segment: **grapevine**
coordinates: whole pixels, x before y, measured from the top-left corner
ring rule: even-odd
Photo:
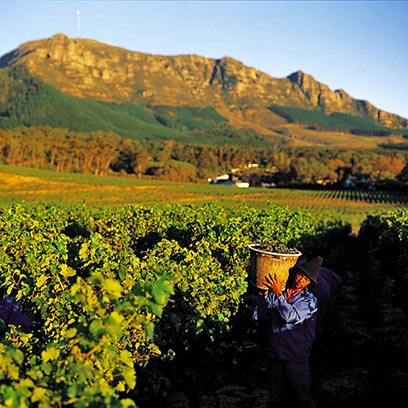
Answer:
[[[254,242],[266,244],[276,240],[287,246],[307,250],[314,236],[318,241],[326,231],[345,227],[339,222],[320,221],[303,210],[294,210],[269,204],[267,209],[258,211],[245,206],[229,210],[212,202],[199,207],[190,205],[128,206],[113,208],[89,208],[84,205],[65,207],[56,204],[14,205],[0,211],[0,263],[2,278],[0,284],[1,296],[11,295],[22,302],[24,310],[34,322],[31,333],[24,333],[19,326],[9,326],[2,339],[0,359],[0,405],[24,407],[35,405],[42,407],[70,405],[76,407],[97,405],[125,407],[135,405],[133,394],[138,385],[137,372],[155,359],[170,359],[196,346],[211,348],[222,334],[229,331],[239,308],[244,306],[248,285],[247,269],[249,258],[248,245]]]

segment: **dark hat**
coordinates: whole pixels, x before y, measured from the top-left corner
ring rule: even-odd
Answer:
[[[295,269],[306,275],[309,279],[315,283],[317,283],[317,277],[318,273],[323,261],[323,257],[317,256],[303,264],[295,266]]]

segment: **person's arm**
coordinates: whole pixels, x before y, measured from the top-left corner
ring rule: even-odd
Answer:
[[[314,295],[310,291],[305,291],[301,298],[293,304],[288,303],[284,295],[277,296],[274,292],[270,292],[266,297],[266,301],[269,308],[275,308],[282,318],[288,323],[295,324],[300,323],[306,319],[312,316],[317,310],[317,301]]]

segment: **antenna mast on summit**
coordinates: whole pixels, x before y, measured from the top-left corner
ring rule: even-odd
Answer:
[[[80,10],[78,10],[76,11],[77,19],[77,32],[79,38],[80,36]]]

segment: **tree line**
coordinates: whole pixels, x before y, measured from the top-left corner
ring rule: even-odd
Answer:
[[[140,178],[152,178],[176,181],[199,181],[225,173],[233,172],[252,185],[259,185],[263,182],[284,185],[295,183],[339,183],[350,177],[361,179],[369,179],[374,182],[390,180],[408,181],[408,152],[399,150],[382,149],[368,150],[342,150],[286,147],[278,146],[263,148],[246,146],[187,144],[173,140],[140,142],[130,139],[124,139],[113,133],[98,131],[87,133],[74,132],[67,129],[59,129],[48,127],[22,127],[14,130],[0,130],[0,161],[4,164],[56,170],[62,172],[81,172],[102,175],[112,174],[131,175]]]

